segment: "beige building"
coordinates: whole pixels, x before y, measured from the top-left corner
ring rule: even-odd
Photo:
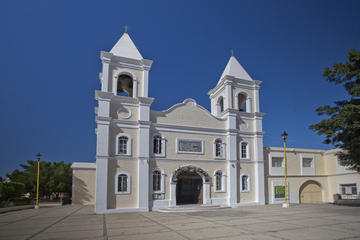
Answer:
[[[148,97],[149,77],[152,61],[143,58],[126,32],[109,52],[101,52],[102,68],[100,75],[101,89],[94,93],[99,106],[95,108],[97,126],[96,130],[97,140],[96,163],[73,163],[73,203],[94,204],[96,213],[135,211],[145,211],[185,204],[224,205],[234,207],[244,205],[261,205],[267,203],[282,203],[284,199],[283,154],[281,148],[263,148],[263,138],[262,121],[264,114],[260,112],[259,89],[262,81],[253,80],[236,59],[232,55],[216,86],[208,92],[211,103],[211,112],[200,106],[192,99],[188,99],[163,111],[154,111],[150,108],[154,98]],[[330,151],[299,149],[288,149],[288,181],[289,201],[294,203],[303,202],[325,202],[332,201],[332,194],[340,192],[349,196],[357,193],[360,179],[357,173],[351,172],[338,165],[334,150]]]

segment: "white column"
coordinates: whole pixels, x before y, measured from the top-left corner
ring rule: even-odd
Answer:
[[[233,103],[232,94],[232,88],[230,84],[227,84],[226,87],[226,96],[225,109],[233,108],[233,104],[231,103]]]
[[[203,184],[203,204],[211,204],[210,193],[210,182],[206,183],[205,181]]]
[[[263,141],[262,136],[257,135],[254,139],[254,149],[255,157],[254,155],[255,167],[255,177],[256,197],[256,201],[260,204],[265,204],[265,191],[264,184],[265,186],[264,170],[263,149]]]
[[[134,79],[133,82],[133,98],[137,98],[138,96],[138,81]]]
[[[256,87],[254,91],[254,100],[253,98],[254,104],[253,111],[256,112],[260,112],[259,96],[259,87]]]
[[[104,59],[103,61],[102,72],[101,90],[101,91],[106,92],[108,92],[109,90],[109,70],[110,66],[109,61]],[[111,90],[109,91],[111,92]]]
[[[145,70],[143,72],[142,90],[142,96],[140,97],[148,97],[148,79],[149,71]]]
[[[150,125],[140,125],[138,133],[138,155],[139,159],[138,160],[138,208],[148,212],[149,206],[149,149],[150,143],[149,145]]]
[[[97,147],[96,170],[96,185],[95,208],[95,213],[104,213],[107,209],[108,181],[107,183],[108,177],[108,167],[109,145],[109,123],[98,123],[97,128]]]
[[[246,112],[251,113],[252,111],[252,99],[250,98],[249,97],[246,101]]]
[[[177,206],[176,205],[176,183],[170,183],[170,196],[169,207]]]
[[[229,206],[235,206],[237,203],[237,154],[236,148],[237,150],[237,143],[236,145],[237,139],[236,134],[232,133],[228,133],[227,138],[227,146],[228,144],[227,153],[227,188],[228,196],[227,201]]]

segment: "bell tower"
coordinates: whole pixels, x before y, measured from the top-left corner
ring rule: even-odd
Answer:
[[[263,185],[264,179],[263,146],[262,118],[264,114],[260,112],[259,105],[259,90],[261,81],[253,80],[241,65],[232,54],[215,88],[208,92],[211,102],[211,113],[215,116],[227,120],[227,143],[228,181],[228,203],[231,207],[241,200],[237,197],[239,173],[241,170],[241,165],[251,163],[254,168],[252,177],[254,180],[256,188],[256,201],[264,205],[264,189]]]
[[[131,165],[131,169],[136,169],[133,175],[137,176],[136,182],[138,183],[136,198],[136,206],[132,207],[145,211],[148,211],[149,193],[148,179],[149,177],[149,153],[150,107],[154,99],[148,97],[148,78],[152,63],[152,60],[144,59],[126,31],[109,52],[101,51],[100,58],[102,62],[102,71],[99,75],[101,86],[101,90],[95,91],[95,97],[98,102],[98,106],[95,110],[97,127],[96,129],[97,139],[96,162],[96,200],[95,209],[96,213],[106,213],[109,208],[116,208],[117,202],[111,199],[116,199],[113,188],[111,188],[114,176],[114,171],[122,171],[121,166],[127,164],[137,164],[137,167]],[[122,148],[118,147],[121,140]],[[133,159],[131,163],[129,163],[129,159]]]

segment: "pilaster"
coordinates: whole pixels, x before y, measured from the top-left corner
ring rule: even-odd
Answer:
[[[109,146],[109,126],[110,121],[102,120],[97,120],[98,123],[97,128],[97,141],[96,174],[95,209],[95,213],[104,213],[107,209],[108,184],[108,168]]]
[[[226,95],[225,109],[232,109],[233,107],[233,102],[232,91],[232,87],[230,83],[227,83],[225,88],[226,92],[226,93],[225,97]]]
[[[102,52],[101,53],[101,59],[103,64],[102,66],[101,83],[101,91],[106,92],[110,91],[109,90],[109,79],[110,67],[110,63],[111,59],[108,57]]]
[[[148,97],[148,78],[149,72],[148,70],[144,70],[143,73],[143,77],[142,92],[142,97]]]
[[[229,132],[227,135],[227,146],[228,144],[227,151],[227,188],[228,196],[227,201],[229,206],[235,206],[237,202],[237,150],[236,152],[237,146],[237,138],[236,133]]]
[[[265,186],[264,169],[263,148],[263,139],[262,135],[256,135],[254,139],[254,149],[255,157],[254,155],[255,167],[255,177],[256,197],[256,201],[260,204],[265,204],[265,191],[264,184]]]
[[[138,208],[145,210],[149,210],[149,163],[150,131],[150,125],[146,124],[140,124],[138,132],[138,187],[137,185],[138,191]]]

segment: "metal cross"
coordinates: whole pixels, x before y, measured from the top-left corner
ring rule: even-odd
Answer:
[[[124,26],[125,32],[126,34],[128,31],[128,26],[126,25]]]
[[[234,51],[235,50],[231,49],[231,56],[234,56]]]

